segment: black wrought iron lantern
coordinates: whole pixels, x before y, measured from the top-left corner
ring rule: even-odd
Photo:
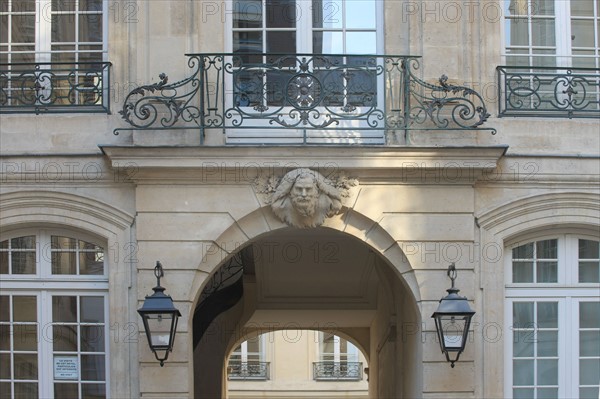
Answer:
[[[145,297],[144,305],[138,311],[142,319],[150,348],[162,367],[169,354],[172,350],[177,326],[178,319],[181,315],[180,311],[174,307],[172,298],[164,293],[165,288],[160,285],[160,279],[164,274],[161,263],[157,261],[154,271],[157,281],[157,286],[153,288],[154,294]]]
[[[455,281],[457,274],[455,265],[453,262],[448,268],[447,274],[451,281],[451,288],[447,290],[448,295],[442,298],[437,309],[431,317],[434,318],[439,341],[442,352],[445,354],[447,361],[451,362],[451,367],[454,367],[454,363],[458,360],[465,347],[472,317],[475,313],[469,306],[467,298],[462,296],[458,295],[459,289],[455,288]]]

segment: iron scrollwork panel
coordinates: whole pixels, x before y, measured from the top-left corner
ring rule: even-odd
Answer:
[[[588,68],[570,68],[550,67],[522,68],[501,66],[497,68],[500,87],[499,92],[499,104],[500,116],[550,116],[571,118],[576,117],[600,117],[600,69]]]
[[[269,380],[269,362],[229,362],[228,369],[228,380]]]
[[[107,62],[81,62],[77,63],[28,64],[26,63],[0,64],[0,113],[37,113],[84,112],[109,112],[109,88],[110,84],[109,71],[111,64]]]
[[[315,380],[353,380],[355,381],[362,380],[362,362],[313,362],[313,375]]]
[[[254,127],[277,126],[288,128],[319,129],[338,126],[345,120],[366,120],[368,115],[376,109],[376,76],[382,74],[383,70],[374,61],[349,63],[344,61],[344,57],[315,56],[290,56],[266,57],[267,61],[260,63],[244,63],[245,56],[233,56],[224,69],[232,85],[233,99],[225,110],[225,125],[229,127]],[[361,112],[356,112],[359,107],[364,108]]]
[[[141,86],[127,96],[121,114],[128,123],[138,129],[198,127],[202,130],[210,128],[250,128],[255,129],[280,128],[327,130],[332,129],[389,130],[430,129],[473,129],[483,124],[489,116],[483,98],[476,92],[468,87],[450,84],[446,76],[442,76],[435,85],[418,78],[419,68],[419,57],[376,55],[363,56],[335,55],[191,54],[188,63],[193,75],[170,85],[165,74],[161,75],[159,83]]]
[[[192,75],[185,79],[169,84],[167,75],[162,72],[159,76],[159,81],[153,84],[143,85],[130,92],[125,99],[122,108],[119,112],[124,120],[134,127],[140,129],[165,128],[179,128],[194,125],[200,128],[203,114],[199,103],[203,81],[201,77],[203,63],[200,57],[189,57],[188,66],[192,71]]]

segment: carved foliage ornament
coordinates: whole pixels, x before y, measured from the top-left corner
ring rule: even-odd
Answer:
[[[326,218],[334,216],[340,212],[343,198],[347,197],[349,188],[356,185],[356,181],[342,176],[335,182],[325,178],[320,173],[305,168],[301,168],[290,171],[280,179],[272,177],[256,182],[257,191],[268,196],[267,200],[276,216],[282,221],[288,225],[300,228],[316,227],[322,225]]]

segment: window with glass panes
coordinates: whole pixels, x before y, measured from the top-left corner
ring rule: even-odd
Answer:
[[[96,62],[103,61],[106,52],[105,31],[105,1],[101,0],[0,0],[0,63],[23,63],[67,62],[71,63],[84,62]]]
[[[263,334],[256,337],[251,338],[243,342],[237,347],[235,348],[230,357],[230,363],[250,363],[265,362],[265,341],[266,335]]]
[[[0,275],[2,282],[0,293],[0,397],[7,398],[37,397],[42,398],[105,398],[108,392],[108,337],[107,270],[104,258],[104,249],[91,238],[68,232],[38,231],[30,231],[20,234],[0,240]]]
[[[505,393],[507,397],[540,399],[561,397],[598,398],[600,386],[600,247],[598,238],[564,234],[514,244],[510,248],[507,259],[506,308],[507,333],[506,348],[507,357],[505,375],[506,384]]]
[[[331,333],[319,332],[319,361],[324,362],[340,363],[357,362],[359,361],[358,348],[350,342],[345,339]]]
[[[506,65],[513,66],[527,66],[550,67],[554,66],[571,67],[585,67],[600,68],[600,0],[504,0],[505,29],[504,27]]]
[[[382,44],[380,38],[382,22],[381,2],[371,0],[232,0],[231,45],[232,52],[238,54],[244,63],[259,65],[268,61],[268,55],[277,54],[293,55],[297,54],[340,55],[329,60],[340,65],[360,64],[361,59],[348,57],[344,55],[376,55]],[[260,107],[285,105],[283,94],[289,79],[295,75],[296,61],[290,57],[283,66],[292,68],[288,71],[277,69],[265,71],[249,69],[236,74],[234,86],[240,88],[244,94],[235,100],[243,106]],[[328,95],[321,105],[338,106],[373,106],[377,100],[377,83],[373,73],[353,70],[355,85],[346,84],[341,74],[329,73],[323,61],[317,61],[310,65],[315,75],[319,77],[323,86],[330,88]],[[332,93],[339,87],[338,94]]]
[[[7,96],[5,105],[25,105],[42,104],[65,105],[93,105],[98,103],[102,97],[98,92],[99,78],[97,74],[103,70],[102,61],[106,61],[107,48],[106,35],[105,0],[0,0],[0,68],[4,77],[0,83],[0,87]]]

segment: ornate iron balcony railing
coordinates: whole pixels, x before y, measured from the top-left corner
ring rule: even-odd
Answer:
[[[362,362],[313,362],[313,376],[314,380],[337,380],[360,381],[363,377],[363,371]]]
[[[553,117],[570,118],[600,118],[600,68],[535,67],[497,66],[498,82],[499,116]]]
[[[282,55],[245,54],[188,54],[188,66],[193,70],[189,78],[169,84],[167,75],[161,73],[159,83],[141,86],[128,94],[120,112],[124,120],[135,129],[180,129],[199,128],[202,135],[209,129],[218,129],[229,135],[233,132],[239,132],[238,137],[255,135],[273,130],[284,130],[284,135],[291,135],[294,130],[300,143],[310,143],[310,139],[364,133],[366,137],[382,137],[387,130],[440,129],[475,129],[484,123],[489,115],[482,97],[469,87],[450,84],[444,75],[434,84],[418,78],[419,58],[410,56],[372,55],[355,56],[303,54]],[[239,129],[252,130],[245,133]]]
[[[110,113],[110,62],[85,62],[69,63],[22,63],[0,64],[0,113],[75,113],[79,112],[94,113]]]
[[[230,361],[228,365],[228,380],[268,380],[270,376],[269,375],[269,362],[232,362]]]

